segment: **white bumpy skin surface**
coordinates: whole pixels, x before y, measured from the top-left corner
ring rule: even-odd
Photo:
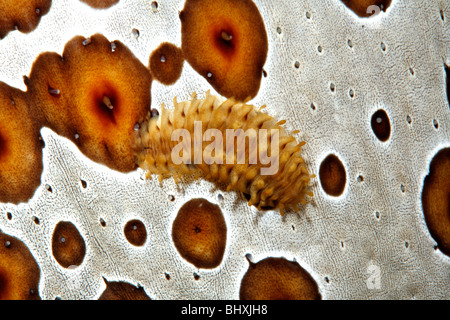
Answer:
[[[309,173],[317,175],[322,161],[330,154],[337,155],[345,168],[347,180],[343,193],[337,197],[326,195],[318,178],[312,179],[310,187],[315,196],[297,212],[286,212],[283,217],[276,211],[261,211],[249,206],[244,196],[236,192],[225,192],[208,180],[184,179],[177,184],[171,179],[146,179],[144,170],[122,174],[90,161],[68,140],[45,128],[40,131],[44,142],[42,184],[28,202],[17,205],[0,203],[0,230],[25,242],[42,271],[38,294],[44,299],[97,299],[106,287],[103,277],[109,281],[123,281],[142,286],[151,299],[238,299],[241,280],[249,266],[246,254],[255,262],[271,257],[284,257],[298,262],[316,281],[323,299],[450,299],[450,258],[437,249],[425,222],[421,200],[422,187],[433,156],[442,149],[450,146],[450,114],[446,88],[445,64],[450,65],[450,2],[442,0],[413,0],[406,2],[394,0],[386,11],[369,18],[359,18],[339,0],[279,1],[255,0],[266,27],[269,49],[259,92],[249,103],[256,106],[268,105],[264,112],[276,119],[286,119],[286,132],[298,130],[297,141],[305,141],[302,152]],[[148,0],[123,0],[107,10],[96,10],[78,1],[56,0],[34,31],[27,34],[13,31],[0,41],[0,80],[25,91],[22,76],[29,74],[33,61],[43,51],[61,52],[65,43],[77,35],[89,36],[100,32],[111,40],[121,40],[146,66],[151,52],[165,41],[181,46],[179,11],[185,6],[182,0],[160,1],[156,11]],[[180,207],[188,200],[201,197],[220,205],[229,231],[222,264],[211,270],[197,269],[180,256],[172,242],[171,226]],[[70,269],[61,268],[51,254],[52,231],[62,219],[75,225],[86,243],[86,256],[81,265]],[[179,101],[188,101],[193,91],[203,100],[208,90],[215,95],[208,83],[185,62],[181,78],[169,87],[153,81],[151,107],[160,110],[162,104],[170,105],[175,95]],[[136,218],[146,226],[147,240],[141,248],[130,245],[123,233],[124,224]],[[391,134],[386,142],[379,141],[371,129],[371,116],[379,109],[385,110],[390,120]],[[33,215],[40,220],[38,225],[32,220]]]

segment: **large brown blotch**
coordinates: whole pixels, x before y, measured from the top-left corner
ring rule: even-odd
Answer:
[[[323,160],[320,166],[319,171],[319,176],[322,187],[324,191],[328,194],[332,196],[340,196],[343,192],[345,188],[346,182],[346,172],[344,166],[341,161],[336,155],[330,154]]]
[[[133,157],[132,140],[135,125],[143,121],[149,109],[150,99],[151,76],[147,68],[119,41],[111,42],[102,35],[97,34],[89,38],[78,36],[67,43],[62,56],[49,52],[41,54],[35,62],[32,69],[28,88],[31,99],[41,111],[44,124],[74,142],[84,154],[94,161],[104,164],[113,169],[124,172],[132,171],[137,167]]]
[[[79,1],[83,2],[96,9],[104,9],[109,8],[119,2],[119,0],[81,0]]]
[[[42,142],[40,139],[40,125],[35,114],[29,107],[25,93],[0,82],[0,202],[10,202],[15,204],[28,201],[34,194],[41,181],[41,174],[43,169],[42,158]]]
[[[105,278],[104,280],[107,287],[99,298],[99,300],[151,300],[147,295],[142,287],[137,287],[131,284],[124,282],[108,282]]]
[[[178,80],[181,75],[184,62],[184,58],[181,49],[174,45],[170,43],[163,43],[154,51],[152,53],[149,60],[149,65],[150,71],[153,77],[160,82],[166,85],[169,85],[174,83]]]
[[[40,269],[26,245],[18,239],[0,232],[0,300],[40,300],[38,289],[40,276]]]
[[[248,270],[241,281],[240,296],[240,300],[320,300],[321,298],[317,284],[308,272],[305,271],[297,262],[293,262],[282,258],[274,258],[270,257],[263,260],[255,264],[251,262]]]
[[[362,17],[369,17],[381,11],[386,11],[390,5],[392,0],[341,0],[345,5],[359,16]],[[372,6],[377,6],[378,8]]]
[[[30,32],[36,28],[39,23],[41,16],[45,15],[49,11],[51,4],[51,0],[0,0],[0,39],[4,38],[10,31],[17,29],[24,33]]]
[[[422,204],[426,222],[431,235],[438,244],[441,251],[450,256],[450,148],[445,148],[437,153],[431,162],[429,174],[425,177],[422,195]]]
[[[218,206],[202,198],[193,199],[185,203],[180,209],[173,223],[172,230],[172,236],[175,246],[183,258],[194,265],[198,268],[215,268],[221,263],[225,250],[227,229],[223,214]]]
[[[249,97],[255,97],[259,90],[263,69],[267,54],[268,42],[264,23],[256,5],[250,0],[187,0],[183,10],[180,14],[182,29],[182,51],[189,64],[209,82],[221,95],[243,100]]]
[[[86,249],[85,243],[83,238],[73,223],[66,221],[60,221],[55,228],[52,237],[52,252],[55,259],[62,267],[67,268],[74,266],[79,266],[84,260]]]

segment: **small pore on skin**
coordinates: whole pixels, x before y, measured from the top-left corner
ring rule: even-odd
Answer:
[[[446,148],[441,150],[435,155],[430,164],[429,173],[425,178],[422,193],[422,206],[426,222],[430,233],[433,238],[438,244],[438,246],[443,253],[450,256],[450,148]]]
[[[248,270],[241,281],[240,296],[240,300],[321,300],[321,295],[316,282],[309,273],[300,266],[297,262],[288,260],[284,258],[276,258],[270,257],[256,263],[250,262]]]
[[[150,57],[149,64],[150,71],[154,79],[166,85],[170,85],[176,82],[180,77],[182,72],[184,61],[182,50],[173,44],[166,42],[160,45],[155,51],[153,51]]]
[[[199,198],[190,200],[181,207],[173,223],[172,230],[172,237],[174,244],[181,256],[196,267],[209,269],[219,266],[223,258],[226,244],[227,227],[221,209],[217,205],[210,202],[205,199]]]
[[[55,259],[62,267],[67,268],[81,265],[84,259],[86,251],[86,248],[84,240],[76,227],[73,223],[66,221],[61,221],[56,226],[53,232],[52,239],[52,252]]]

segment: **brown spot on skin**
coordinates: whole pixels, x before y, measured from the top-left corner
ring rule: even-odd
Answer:
[[[431,235],[438,244],[441,251],[447,255],[450,255],[450,148],[445,148],[437,153],[431,162],[429,174],[425,177],[422,195],[422,205],[426,222]]]
[[[136,287],[128,283],[124,282],[108,282],[105,278],[104,280],[107,286],[105,290],[99,298],[99,300],[151,300],[147,295],[142,287]]]
[[[218,206],[204,199],[193,199],[185,203],[180,209],[172,227],[172,236],[175,246],[182,257],[194,265],[198,268],[215,268],[221,263],[225,249],[226,243],[226,224],[222,212]]]
[[[39,139],[40,135],[39,131],[40,129],[36,114],[31,109],[27,101],[25,93],[0,82],[0,202],[10,202],[15,204],[28,201],[34,194],[40,183],[43,166],[42,161],[42,147]]]
[[[181,75],[184,61],[184,58],[181,49],[170,43],[162,43],[151,55],[150,59],[149,64],[150,71],[153,77],[160,82],[166,85],[170,85],[174,83],[178,80]]]
[[[343,3],[350,9],[360,17],[369,17],[380,11],[386,11],[390,5],[392,0],[342,0]],[[378,6],[379,9],[372,9],[371,5],[372,6]]]
[[[4,38],[9,32],[15,30],[16,28],[21,32],[28,33],[34,30],[40,22],[41,16],[47,14],[51,6],[51,0],[0,0],[0,39]]]
[[[44,126],[48,126],[58,133],[67,137],[72,134],[75,134],[73,127],[70,107],[63,107],[71,104],[70,98],[66,93],[64,89],[65,83],[65,64],[57,53],[46,52],[38,56],[32,67],[29,81],[31,82],[28,87],[28,94],[29,100],[35,103],[37,110],[40,110],[39,117],[39,121]]]
[[[18,239],[0,232],[0,300],[40,300],[38,290],[40,275],[40,270],[34,258],[27,247]]]
[[[40,55],[35,62],[31,71],[29,91],[30,98],[41,112],[41,122],[59,134],[72,140],[86,156],[115,170],[123,172],[133,171],[136,167],[133,155],[132,141],[135,124],[143,121],[150,105],[151,76],[147,68],[120,41],[115,41],[114,52],[111,48],[111,43],[103,35],[97,34],[87,39],[77,36],[66,44],[62,58],[58,54],[47,52]]]
[[[317,284],[311,276],[297,262],[293,262],[282,258],[274,258],[270,257],[263,260],[257,263],[251,263],[247,272],[244,276],[241,282],[240,295],[240,300],[320,300],[321,298]]]
[[[342,194],[344,190],[346,183],[346,174],[345,169],[342,163],[338,157],[331,154],[324,159],[320,166],[319,172],[319,176],[322,187],[326,193],[332,196],[338,196]]]
[[[136,246],[142,246],[145,242],[147,238],[147,234],[145,226],[141,221],[137,220],[132,220],[128,222],[127,223],[124,228],[124,232],[125,236],[130,243]]]
[[[119,0],[81,0],[79,1],[83,2],[96,9],[106,9],[111,7],[119,2]]]
[[[187,0],[184,8],[180,15],[182,27],[182,51],[189,64],[200,74],[222,95],[226,97],[234,97],[239,100],[243,100],[249,97],[255,97],[259,90],[263,69],[267,54],[268,42],[264,23],[256,5],[250,0]]]
[[[65,268],[72,266],[77,266],[81,264],[84,258],[86,251],[85,243],[77,228],[70,222],[64,221],[60,221],[56,226],[53,233],[52,238],[52,252],[54,257],[59,264]]]
[[[379,140],[383,142],[387,141],[389,139],[391,130],[389,118],[387,114],[384,110],[380,109],[374,113],[371,119],[371,126],[374,133]]]

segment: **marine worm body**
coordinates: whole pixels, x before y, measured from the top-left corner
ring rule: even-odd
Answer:
[[[146,120],[140,124],[135,132],[135,159],[138,166],[146,171],[149,178],[154,174],[158,174],[160,181],[167,176],[173,176],[176,181],[185,174],[199,173],[204,175],[210,181],[227,184],[227,190],[239,190],[249,199],[249,206],[253,205],[259,209],[279,209],[282,215],[284,210],[291,208],[298,211],[298,203],[306,204],[305,195],[312,196],[312,192],[308,191],[308,182],[315,176],[309,174],[304,160],[301,156],[301,148],[306,142],[297,143],[294,137],[286,133],[282,126],[286,121],[278,121],[261,111],[265,106],[258,109],[251,105],[231,99],[224,101],[208,92],[204,100],[197,99],[195,93],[190,101],[179,102],[174,98],[174,109],[168,111],[163,104],[160,116],[153,116],[149,113]]]

